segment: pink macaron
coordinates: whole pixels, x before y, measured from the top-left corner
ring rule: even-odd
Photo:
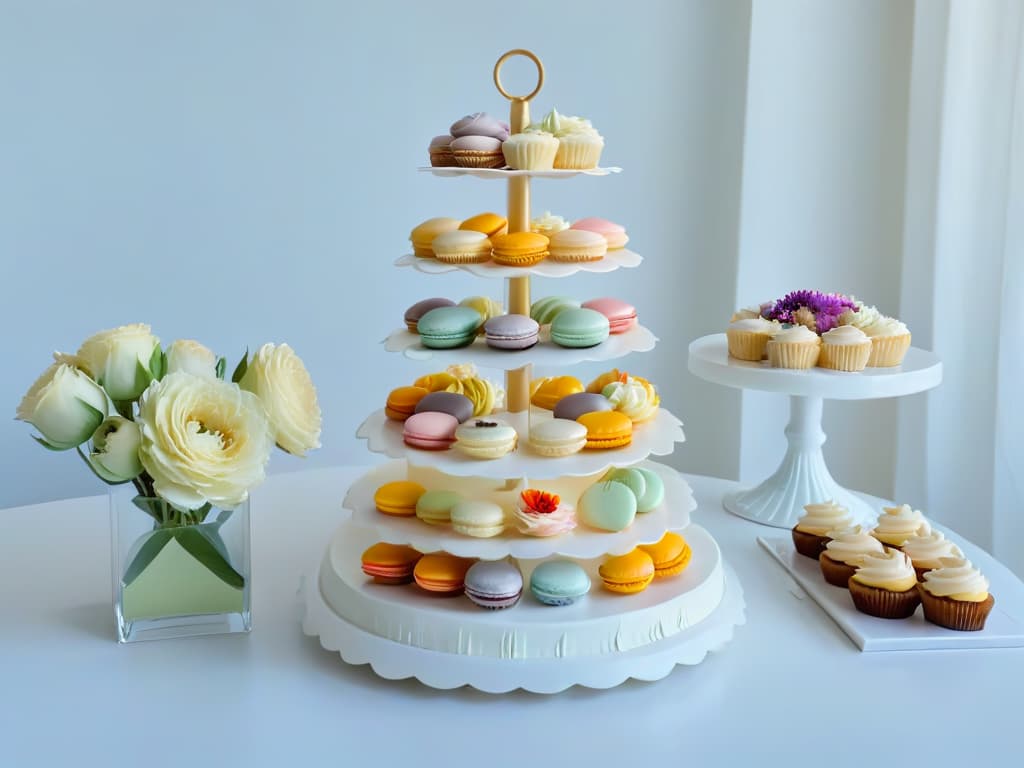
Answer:
[[[404,422],[403,435],[404,442],[410,446],[427,450],[446,450],[455,442],[455,433],[459,423],[455,417],[446,413],[429,411],[414,414]]]
[[[590,300],[582,304],[583,308],[595,310],[605,316],[609,322],[609,333],[614,334],[623,333],[634,327],[637,322],[637,312],[634,306],[618,299],[609,297],[603,297]]]
[[[624,227],[608,220],[596,217],[589,217],[577,221],[571,225],[570,229],[590,231],[601,235],[605,238],[609,250],[623,248],[629,240]]]

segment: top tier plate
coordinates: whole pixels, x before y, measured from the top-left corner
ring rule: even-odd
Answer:
[[[617,249],[609,251],[603,258],[595,261],[574,263],[557,262],[547,259],[532,267],[518,267],[504,266],[491,261],[482,263],[460,264],[445,263],[433,258],[417,257],[411,254],[403,255],[394,262],[397,267],[412,267],[418,271],[428,274],[444,274],[459,270],[467,272],[477,276],[491,278],[505,278],[529,276],[556,278],[567,277],[581,272],[598,273],[606,273],[622,268],[633,268],[639,266],[643,259],[640,255],[627,249]]]
[[[471,176],[492,179],[506,179],[514,177],[553,178],[566,178],[578,175],[603,176],[620,173],[622,169],[618,167],[598,167],[590,169],[580,170],[553,169],[547,170],[523,170],[480,168],[469,168],[453,166],[439,167],[427,166],[418,168],[418,172],[428,172],[440,177]]]
[[[907,395],[937,387],[942,378],[942,364],[934,353],[914,347],[909,349],[901,365],[889,368],[867,368],[862,372],[843,372],[819,368],[796,370],[770,367],[767,362],[750,362],[729,357],[726,334],[722,333],[701,337],[689,345],[688,368],[694,375],[712,382],[728,386],[780,393],[796,396],[846,400],[874,399]]]

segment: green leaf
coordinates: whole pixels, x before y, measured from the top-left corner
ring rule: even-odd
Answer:
[[[242,379],[246,372],[248,367],[248,357],[249,353],[247,348],[246,351],[233,372],[231,380],[233,383],[237,383]]]
[[[136,360],[135,379],[133,383],[133,391],[141,395],[155,377],[149,368],[143,365],[141,361]],[[152,366],[152,357],[150,363]]]
[[[196,526],[173,529],[173,533],[175,538],[181,546],[201,563],[212,573],[229,586],[240,589],[245,586],[245,578],[233,568],[225,556],[210,540],[204,531]]]
[[[215,371],[217,378],[223,380],[225,375],[227,361],[226,357],[221,356],[217,361]]]
[[[167,367],[167,360],[166,355],[160,346],[155,346],[149,362],[149,372],[154,380],[161,380],[166,373]]]
[[[68,450],[68,448],[62,448],[52,445],[42,438],[38,436],[32,435],[31,437],[38,443],[45,448],[50,451],[59,452],[64,450]]]
[[[168,502],[160,498],[148,497],[137,495],[132,500],[134,505],[151,516],[158,522],[163,523],[168,519],[171,508]]]
[[[159,554],[162,550],[173,537],[174,530],[162,529],[152,533],[136,555],[127,569],[122,579],[124,585],[127,586],[131,584]]]
[[[112,400],[115,409],[119,415],[133,422],[133,401],[122,401]]]
[[[77,402],[82,406],[91,414],[94,419],[98,419],[97,428],[105,419],[107,414],[91,405],[91,404],[80,398],[76,397]]]
[[[109,485],[120,485],[131,481],[131,479],[122,479],[116,476],[109,474],[105,468],[100,464],[93,461],[90,456],[86,455],[79,446],[76,450],[81,458],[98,479]]]

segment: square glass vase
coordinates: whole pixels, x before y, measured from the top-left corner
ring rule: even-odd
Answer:
[[[113,600],[118,642],[122,643],[200,635],[249,632],[251,628],[250,505],[248,500],[233,509],[206,508],[182,513],[161,498],[141,497],[131,484],[110,489],[112,576]]]

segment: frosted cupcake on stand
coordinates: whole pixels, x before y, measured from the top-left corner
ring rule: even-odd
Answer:
[[[918,586],[926,620],[943,627],[959,631],[977,631],[983,629],[988,615],[991,611],[995,601],[989,590],[989,581],[968,560],[960,558],[941,558],[940,567],[925,574],[924,582]]]
[[[853,520],[848,509],[832,500],[804,506],[805,513],[792,530],[792,537],[798,553],[817,560],[831,539],[830,532],[838,530],[844,530],[852,525]]]
[[[819,555],[819,563],[823,576],[828,583],[841,588],[848,588],[849,579],[854,575],[858,566],[862,564],[866,556],[872,554],[880,554],[884,552],[884,546],[871,535],[871,531],[858,526],[828,532],[827,536],[830,540],[825,544],[825,550]]]
[[[883,507],[883,513],[879,517],[872,535],[886,546],[901,549],[910,539],[919,534],[926,522],[922,513],[918,510],[912,509],[910,505],[904,504],[897,507]]]
[[[963,554],[955,544],[949,540],[939,531],[933,530],[928,522],[924,521],[921,525],[916,535],[905,542],[902,549],[911,559],[919,581],[923,581],[926,572],[939,568],[943,558],[962,558]]]
[[[767,320],[759,316],[749,317],[745,316],[731,322],[726,331],[729,355],[740,360],[753,361],[759,361],[767,357],[767,345],[783,328],[778,322]]]

